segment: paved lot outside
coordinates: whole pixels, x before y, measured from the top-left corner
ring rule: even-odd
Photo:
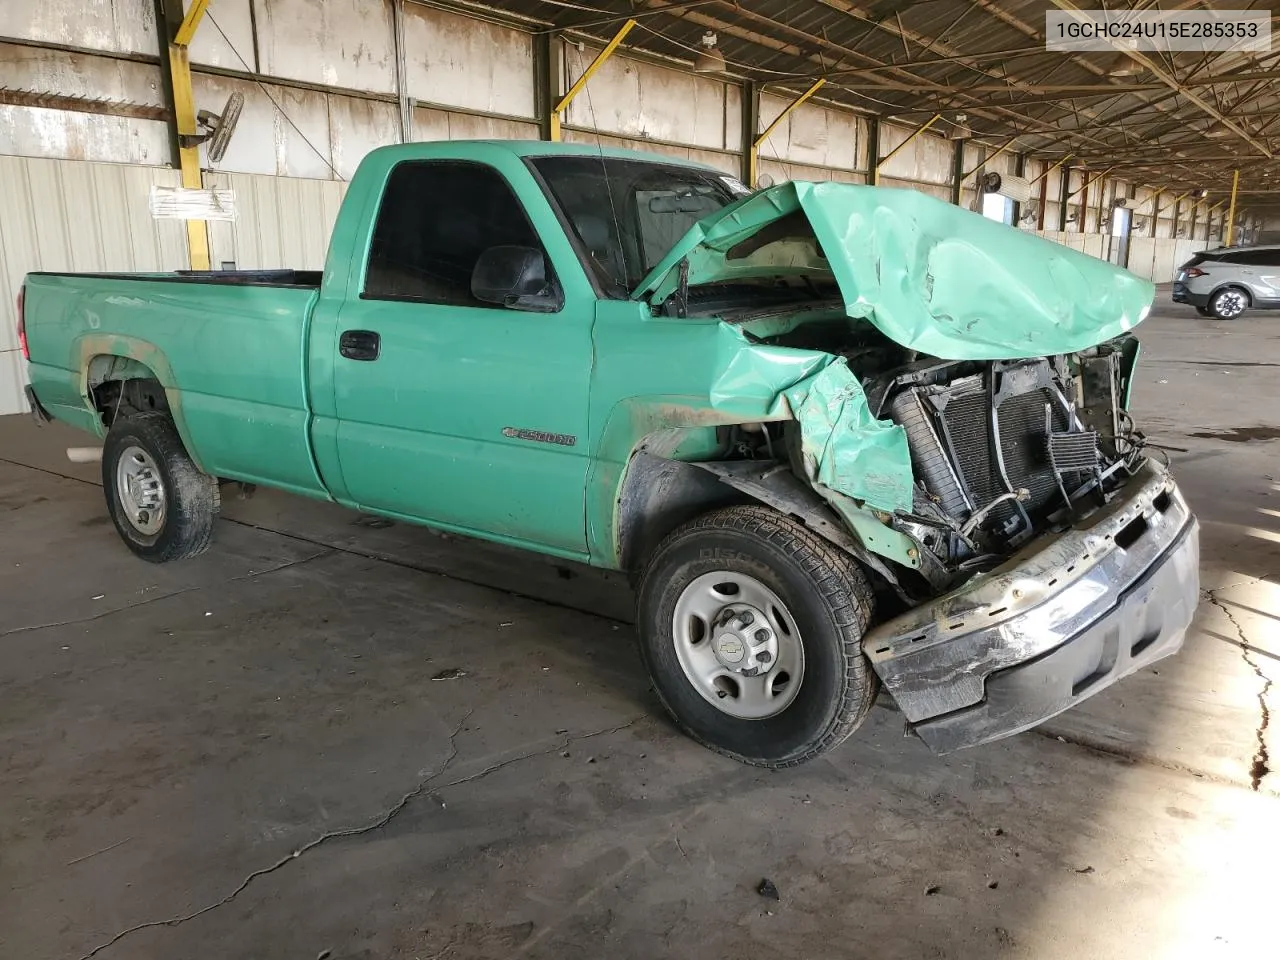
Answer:
[[[1274,956],[1274,869],[1280,850],[1280,774],[1265,775],[1262,750],[1280,764],[1272,678],[1280,677],[1280,313],[1217,324],[1169,303],[1166,289],[1146,325],[1136,413],[1156,441],[1166,446],[1203,525],[1204,596],[1195,632],[1182,652],[1035,732],[940,760],[903,734],[900,716],[879,708],[856,738],[824,760],[784,772],[755,771],[702,750],[673,732],[646,688],[627,621],[629,597],[621,579],[269,492],[226,503],[215,549],[197,560],[157,568],[134,559],[115,538],[92,467],[71,465],[62,453],[83,436],[12,417],[0,421],[0,958],[479,958],[827,957],[872,958],[1198,958]],[[755,892],[767,876],[781,893],[777,902]]]

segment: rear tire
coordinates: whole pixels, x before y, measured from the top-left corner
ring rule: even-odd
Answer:
[[[638,604],[641,653],[658,696],[681,730],[710,749],[748,764],[776,768],[800,764],[836,747],[861,725],[874,702],[879,684],[861,649],[862,636],[871,619],[874,600],[870,584],[856,562],[794,520],[762,505],[745,505],[716,510],[677,529],[660,544],[643,573]]]
[[[1208,304],[1208,309],[1213,316],[1221,320],[1233,320],[1239,318],[1250,305],[1249,295],[1242,289],[1235,287],[1226,287],[1213,293]]]
[[[120,537],[135,554],[145,560],[158,563],[189,558],[204,552],[211,543],[220,501],[217,480],[201,472],[188,455],[168,412],[146,412],[118,418],[111,426],[104,445],[102,465],[103,487],[110,513]]]

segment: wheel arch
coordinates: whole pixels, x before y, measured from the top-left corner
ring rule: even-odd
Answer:
[[[761,471],[758,461],[723,461],[689,462],[669,459],[641,451],[634,455],[624,477],[617,515],[617,539],[622,569],[634,575],[639,572],[662,540],[684,523],[720,507],[752,503],[766,506],[798,521],[859,563],[869,576],[904,600],[908,600],[895,571],[848,530],[818,493],[794,476],[788,467],[780,463]]]
[[[79,342],[80,393],[87,407],[96,416],[102,436],[109,427],[119,403],[129,403],[132,410],[143,411],[154,410],[168,413],[188,454],[199,469],[204,469],[195,451],[183,411],[182,396],[167,357],[157,346],[141,339],[116,335],[83,337]]]
[[[1254,297],[1252,291],[1244,284],[1238,281],[1227,281],[1216,286],[1209,294],[1206,303],[1206,307],[1222,292],[1229,289],[1238,291],[1244,295],[1246,299],[1248,308],[1252,308],[1254,304]]]
[[[717,477],[693,464],[640,451],[633,455],[627,466],[618,498],[615,525],[615,540],[621,570],[637,575],[660,542],[678,527],[700,515],[720,507],[752,501],[745,494],[721,482]]]

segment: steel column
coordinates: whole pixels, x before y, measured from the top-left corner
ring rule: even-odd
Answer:
[[[1083,202],[1087,203],[1087,191],[1089,187],[1100,179],[1104,177],[1114,169],[1114,166],[1106,169],[1096,176],[1091,179],[1087,179],[1087,171],[1082,171],[1082,176],[1086,178],[1081,187],[1072,192],[1067,199],[1069,199],[1082,191],[1085,191],[1085,196]]]
[[[553,141],[561,140],[562,117],[564,112],[583,89],[594,74],[613,54],[628,34],[638,23],[633,19],[628,19],[572,85],[551,111],[549,127],[549,139]]]
[[[918,136],[923,133],[942,117],[942,113],[935,113],[929,120],[915,128],[906,138],[886,155],[879,157],[875,166],[873,184],[878,185],[880,174],[880,168],[907,146]]]
[[[752,139],[748,152],[747,165],[748,172],[754,177],[758,164],[759,147],[765,142],[780,123],[794,110],[810,98],[825,85],[826,81],[820,78],[811,85],[806,91],[786,105],[774,120],[757,136]],[[754,179],[747,185],[755,186]]]
[[[951,200],[954,205],[962,205],[962,185],[966,175],[963,172],[964,150],[968,139],[960,138],[953,142],[952,180],[951,189]]]
[[[1190,191],[1187,191],[1173,198],[1170,205],[1161,206],[1159,202],[1161,194],[1158,192],[1153,202],[1153,215],[1152,220],[1153,224],[1152,237],[1156,236],[1155,230],[1161,211],[1167,209],[1171,205],[1173,209],[1173,221],[1171,237],[1176,239],[1177,227],[1179,215],[1179,202],[1188,195]]]
[[[1069,153],[1059,160],[1047,168],[1040,174],[1029,182],[1034,183],[1045,177],[1054,170],[1059,167],[1074,155]]]
[[[975,167],[963,173],[961,180],[966,179],[984,167],[986,163],[1007,150],[1017,138],[1018,134],[1007,140],[998,148],[990,154],[985,156]]]
[[[393,43],[395,62],[396,92],[398,104],[402,143],[410,142],[413,138],[413,123],[412,108],[407,88],[406,52],[404,13],[404,0],[393,0],[392,6],[393,20]]]
[[[880,120],[878,116],[868,118],[868,160],[867,183],[878,184],[879,174],[880,126]]]
[[[1226,201],[1219,201],[1209,207],[1206,213],[1206,218],[1207,228],[1206,239],[1212,239],[1213,226],[1212,225],[1212,217],[1213,211],[1217,210]],[[1225,224],[1220,224],[1218,234],[1218,240],[1224,240]]]
[[[1233,171],[1232,185],[1230,197],[1229,210],[1227,218],[1225,242],[1227,246],[1231,245],[1234,239],[1236,206],[1239,180],[1239,169]]]
[[[1039,191],[1039,206],[1037,218],[1037,232],[1043,232],[1045,228],[1045,220],[1047,204],[1048,186],[1048,178],[1042,175],[1036,178],[1039,182],[1040,186]]]
[[[754,81],[745,81],[742,86],[740,95],[741,109],[741,177],[748,189],[756,189],[758,176],[758,154],[754,144],[759,121],[760,90]]]
[[[1060,170],[1059,209],[1059,221],[1058,232],[1066,232],[1068,199],[1067,193],[1069,186],[1071,168],[1064,164]]]
[[[552,140],[552,118],[555,106],[562,96],[561,88],[563,73],[563,41],[557,36],[547,33],[536,33],[533,39],[533,53],[535,108],[539,123],[541,140]]]
[[[1026,154],[1019,153],[1015,156],[1014,175],[1020,178],[1025,178],[1025,174]],[[1013,205],[1013,216],[1012,225],[1020,229],[1023,205],[1021,201],[1015,201]]]

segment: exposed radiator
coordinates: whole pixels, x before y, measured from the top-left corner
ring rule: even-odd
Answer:
[[[1060,468],[1087,470],[1080,434],[1071,434],[1071,420],[1053,391],[1048,386],[1048,365],[1041,369],[1023,368],[1003,382],[1011,385],[1011,392],[996,395],[999,450],[993,442],[992,401],[984,380],[974,377],[967,383],[912,387],[897,394],[888,405],[889,413],[906,431],[916,475],[942,510],[952,517],[967,518],[1013,489],[1026,489],[1030,495],[1019,504],[1005,503],[991,511],[982,526],[1011,533],[1026,523],[1014,523],[1025,513],[1035,523],[1061,504],[1061,489],[1051,456],[1051,436],[1065,462]]]
[[[1049,436],[1046,426],[1046,406],[1050,410],[1054,432],[1067,431],[1069,424],[1066,415],[1048,389],[1043,388],[1005,399],[998,407],[1001,445],[1006,470],[1013,487],[1029,489],[1031,497],[1022,504],[1033,516],[1043,510],[1058,493],[1058,485],[1049,455]]]

